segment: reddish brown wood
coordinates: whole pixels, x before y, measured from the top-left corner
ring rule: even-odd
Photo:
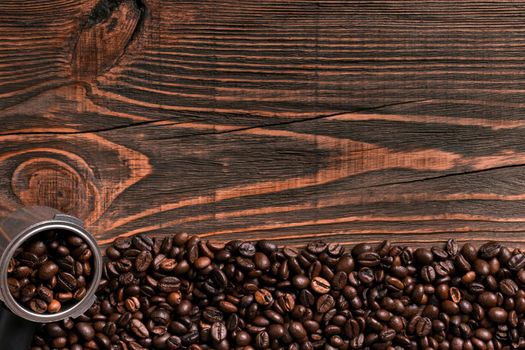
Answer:
[[[525,197],[525,133],[522,48],[525,43],[525,12],[516,2],[456,1],[291,1],[45,0],[5,0],[0,9],[0,208],[3,213],[19,205],[47,204],[83,218],[103,245],[117,237],[141,233],[164,234],[182,230],[217,239],[272,238],[292,245],[316,238],[348,244],[386,239],[427,244],[451,237],[476,241],[499,239],[524,247]]]

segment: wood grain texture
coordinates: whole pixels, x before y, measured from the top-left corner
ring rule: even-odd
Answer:
[[[141,233],[162,234],[184,231],[219,240],[269,238],[296,245],[315,238],[347,244],[386,239],[427,244],[453,237],[466,241],[500,240],[525,248],[525,96],[524,91],[525,3],[497,1],[315,1],[29,0],[4,0],[0,10],[0,210],[4,212],[22,204],[45,204],[82,217],[103,245],[118,237]]]

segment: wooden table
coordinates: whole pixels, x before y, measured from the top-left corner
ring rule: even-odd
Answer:
[[[0,8],[0,208],[3,213],[19,205],[46,204],[83,218],[103,245],[118,236],[185,231],[216,239],[247,239],[270,238],[296,245],[315,238],[350,244],[360,241],[376,242],[388,238],[401,242],[430,243],[453,237],[463,240],[504,240],[515,246],[525,246],[525,171],[525,3],[497,1],[359,1],[99,0],[3,0]]]

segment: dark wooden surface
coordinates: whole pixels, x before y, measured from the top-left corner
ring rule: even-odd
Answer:
[[[465,240],[499,239],[524,247],[525,215],[525,3],[497,1],[354,1],[100,0],[2,0],[0,11],[0,212],[5,212],[19,205],[40,204],[53,206],[85,219],[102,244],[117,237],[141,233],[171,233],[183,230],[216,239],[271,238],[296,245],[315,237],[347,244],[385,239],[422,244],[454,237]]]

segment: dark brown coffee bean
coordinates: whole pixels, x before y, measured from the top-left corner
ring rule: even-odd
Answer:
[[[514,255],[513,255],[508,262],[508,266],[510,270],[517,271],[523,269],[525,266],[525,254],[523,253],[518,253]]]
[[[294,339],[298,340],[299,341],[303,341],[307,338],[307,333],[302,324],[303,323],[297,322],[291,322],[288,330]]]
[[[483,306],[491,308],[497,305],[498,301],[497,300],[497,296],[495,293],[489,292],[482,292],[478,297],[478,302]]]
[[[48,304],[52,301],[54,296],[52,291],[48,288],[43,286],[41,286],[36,289],[36,293],[37,297],[43,300]]]
[[[161,279],[158,283],[158,288],[161,292],[170,293],[179,291],[181,284],[180,279],[176,277],[170,276]]]
[[[198,258],[195,262],[195,266],[196,268],[201,270],[207,268],[211,263],[211,259],[208,257],[206,256]]]
[[[348,280],[348,278],[347,274],[343,271],[339,271],[335,273],[333,278],[332,279],[331,284],[334,290],[339,290],[343,289],[346,285]]]
[[[136,271],[141,272],[143,272],[147,270],[152,262],[153,262],[153,258],[151,252],[145,250],[140,252],[140,254],[136,257],[135,262],[135,267]]]
[[[425,282],[430,283],[434,281],[436,277],[436,273],[433,267],[428,265],[426,266],[424,266],[421,271],[421,277]]]
[[[452,239],[449,239],[446,244],[446,245],[445,249],[449,256],[454,257],[458,254],[459,250],[458,244],[457,244],[456,240]]]
[[[29,305],[30,309],[36,313],[41,314],[47,311],[48,306],[46,302],[44,300],[36,298],[33,298],[29,303]]]
[[[505,309],[498,307],[493,307],[489,309],[488,315],[491,320],[497,323],[502,323],[506,322],[507,318],[507,312]]]
[[[357,258],[359,264],[364,267],[371,267],[379,265],[380,261],[380,257],[377,253],[370,251],[360,253]]]
[[[245,257],[250,258],[254,256],[256,252],[256,248],[255,247],[252,243],[247,242],[243,242],[238,248],[239,254]]]
[[[353,260],[352,256],[348,255],[349,256],[342,256],[339,260],[336,265],[336,271],[342,271],[348,274],[354,270],[355,264],[354,260]]]
[[[142,338],[146,338],[149,336],[149,332],[145,325],[139,320],[137,319],[132,319],[130,325],[130,329],[137,337]]]
[[[491,241],[482,245],[479,249],[479,256],[484,259],[489,259],[494,257],[498,255],[501,248],[501,246],[498,242],[492,241]]]
[[[516,295],[519,289],[518,285],[513,280],[509,279],[505,279],[500,282],[499,287],[502,293],[507,296],[512,297]]]
[[[35,254],[28,252],[25,251],[16,256],[16,259],[22,264],[31,268],[35,267],[38,261],[38,256]]]
[[[213,323],[210,330],[210,334],[214,342],[218,343],[225,339],[226,339],[228,333],[225,324],[221,322],[216,322],[214,323]]]
[[[327,294],[322,294],[317,301],[316,307],[318,312],[321,313],[325,313],[334,308],[335,306],[335,301],[333,297],[331,295]]]
[[[270,338],[267,332],[268,331],[262,331],[258,332],[255,338],[255,344],[254,344],[256,349],[266,349],[269,347],[270,343]]]
[[[58,265],[56,264],[52,261],[48,261],[43,264],[40,267],[38,271],[38,276],[41,280],[45,280],[45,281],[49,280],[58,273],[59,269]]]
[[[57,283],[60,288],[67,292],[73,292],[76,288],[77,284],[77,280],[76,279],[73,275],[66,272],[60,272],[58,275],[57,279]]]

